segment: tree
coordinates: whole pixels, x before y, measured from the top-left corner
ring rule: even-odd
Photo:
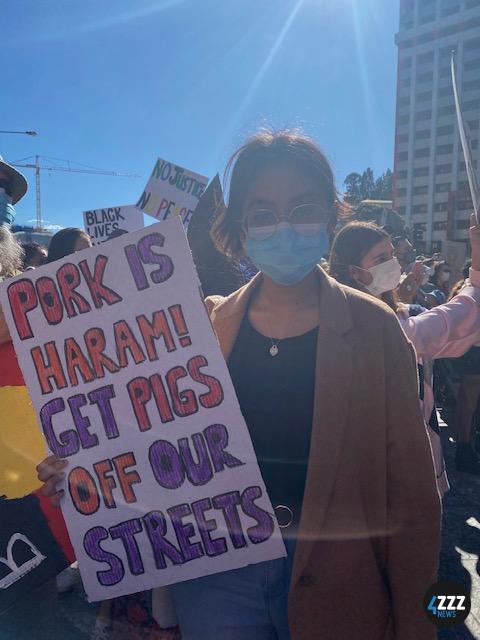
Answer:
[[[374,174],[371,168],[368,168],[361,174],[354,172],[346,176],[344,183],[345,191],[345,200],[352,205],[357,205],[363,200],[367,199],[382,200],[390,200],[392,197],[392,172],[388,168],[380,177],[375,180]]]
[[[363,199],[373,199],[375,196],[375,188],[376,184],[373,172],[371,168],[367,168],[363,173],[361,177],[361,191],[363,195]]]
[[[392,185],[393,181],[393,175],[391,170],[387,169],[375,182],[375,199],[382,200],[391,200],[392,198],[393,189]]]
[[[345,192],[345,200],[351,204],[356,204],[362,200],[361,185],[361,175],[355,172],[350,174],[346,177],[344,182]]]

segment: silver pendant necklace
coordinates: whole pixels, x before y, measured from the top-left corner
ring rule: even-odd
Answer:
[[[272,344],[269,350],[270,355],[273,357],[277,356],[279,351],[278,345],[280,341],[281,340],[277,340],[275,341],[274,339],[270,338]]]

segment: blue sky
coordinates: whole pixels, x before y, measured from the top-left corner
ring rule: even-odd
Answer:
[[[0,154],[11,161],[36,154],[66,159],[101,169],[141,174],[141,178],[112,177],[56,172],[42,172],[42,214],[49,223],[65,226],[82,226],[82,210],[134,203],[140,195],[158,156],[209,176],[222,170],[229,155],[247,135],[266,123],[279,127],[300,125],[319,142],[332,161],[339,188],[346,174],[371,166],[376,174],[393,165],[396,53],[394,38],[398,22],[398,0],[15,0],[2,2],[0,129],[37,129],[39,137],[0,135]],[[34,173],[25,170],[31,186],[29,194],[17,205],[17,222],[24,223],[35,218]]]

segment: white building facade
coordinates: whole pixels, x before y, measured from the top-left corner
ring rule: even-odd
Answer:
[[[457,77],[464,116],[471,133],[473,154],[478,175],[480,124],[480,0],[400,0],[400,24],[396,39],[398,58],[394,173],[394,207],[405,219],[406,224],[411,230],[417,248],[423,251],[441,251],[444,240],[466,240],[468,236],[469,214],[472,209],[463,155],[458,134],[450,70],[451,51],[455,50]]]

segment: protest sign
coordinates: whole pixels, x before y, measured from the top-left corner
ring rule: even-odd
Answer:
[[[69,461],[62,487],[65,491],[62,508],[89,600],[102,600],[280,557],[286,553],[226,365],[198,291],[198,282],[181,222],[178,217],[73,255],[5,282],[0,288],[0,298],[23,373],[49,449]]]
[[[191,216],[208,183],[208,178],[179,166],[159,158],[156,163],[145,188],[136,206],[146,213],[160,220],[165,220],[172,217],[179,216],[186,228],[188,226]]]
[[[95,245],[109,240],[113,232],[116,235],[123,231],[126,232],[135,231],[144,227],[143,212],[134,205],[121,206],[91,210],[83,212],[85,230],[92,239],[92,244]]]
[[[237,262],[221,253],[216,247],[210,235],[210,231],[215,217],[222,212],[225,206],[219,177],[218,173],[208,185],[199,201],[191,218],[187,233],[188,240],[203,292],[205,296],[214,295],[228,295],[245,283],[240,267]]]

